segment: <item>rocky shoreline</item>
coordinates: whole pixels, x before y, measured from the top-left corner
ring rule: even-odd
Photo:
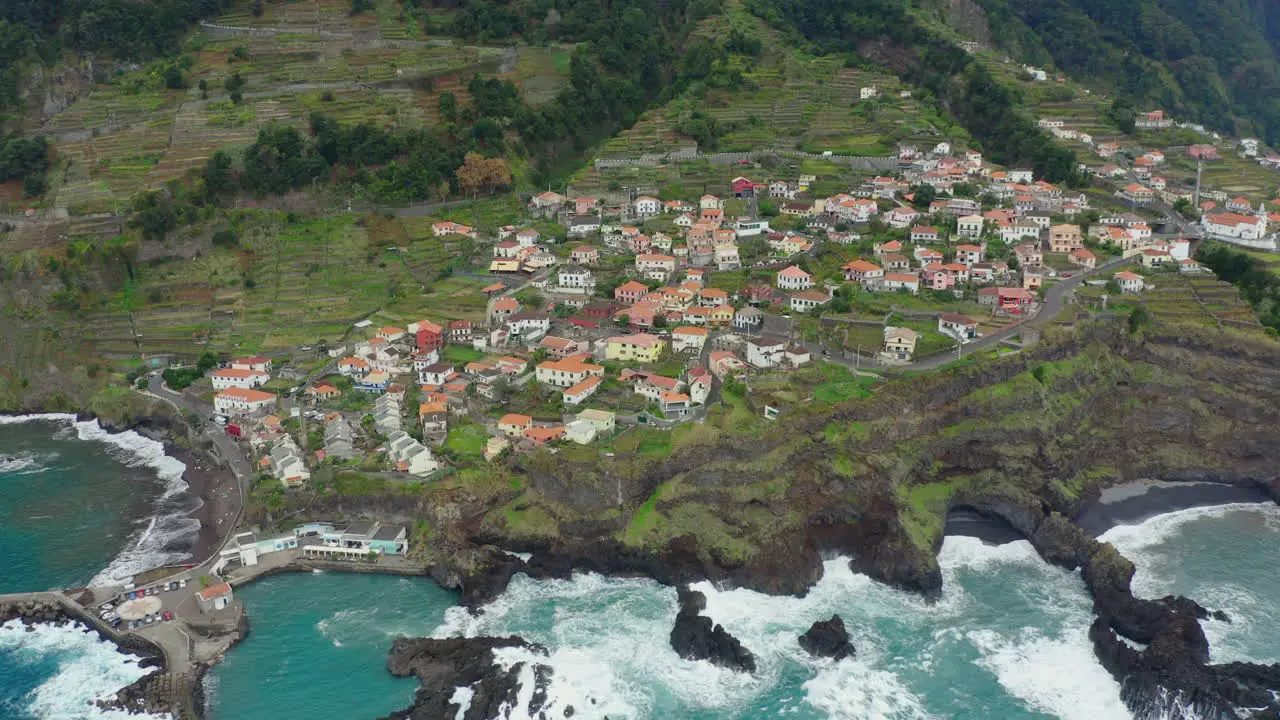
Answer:
[[[159,646],[135,634],[119,635],[110,632],[99,622],[78,608],[53,599],[34,598],[17,602],[0,602],[0,625],[16,620],[21,622],[30,633],[38,625],[60,626],[74,625],[96,634],[102,640],[116,646],[120,652],[138,657],[138,667],[155,669],[131,684],[119,690],[113,699],[96,701],[99,707],[106,710],[120,710],[133,714],[167,714],[172,712],[174,695],[164,653]]]

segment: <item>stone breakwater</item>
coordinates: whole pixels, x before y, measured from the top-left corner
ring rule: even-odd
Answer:
[[[16,620],[25,626],[28,632],[34,632],[38,625],[64,626],[69,624],[81,626],[95,633],[103,640],[114,644],[122,652],[139,657],[138,666],[155,670],[117,692],[114,698],[96,703],[103,709],[155,715],[166,715],[173,712],[173,690],[164,652],[155,643],[135,635],[119,635],[70,601],[55,594],[46,594],[25,598],[0,601],[0,625]]]

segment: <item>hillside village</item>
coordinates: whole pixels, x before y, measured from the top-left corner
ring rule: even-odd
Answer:
[[[430,225],[433,236],[474,240],[487,265],[484,320],[448,320],[424,307],[421,318],[402,327],[359,321],[352,340],[323,348],[328,361],[281,397],[262,388],[272,381],[272,360],[265,357],[235,359],[209,374],[211,399],[228,433],[254,447],[260,469],[290,488],[304,484],[317,466],[356,467],[408,478],[435,478],[463,463],[576,444],[606,448],[627,431],[665,432],[705,420],[709,405],[736,401],[762,378],[815,393],[814,379],[839,369],[841,385],[860,387],[887,369],[937,364],[975,344],[1016,352],[1019,326],[1043,313],[1050,289],[1073,278],[1105,310],[1107,295],[1142,295],[1163,274],[1200,274],[1189,237],[1157,233],[1147,215],[1092,209],[1090,196],[1036,178],[1031,170],[993,168],[975,151],[954,152],[944,144],[923,153],[904,147],[899,174],[876,176],[831,197],[813,197],[813,176],[732,178],[732,196],[665,200],[634,192],[627,203],[546,192],[528,198],[525,225],[506,225],[489,234],[451,220]],[[775,419],[795,393],[778,393],[750,405],[765,418]],[[854,319],[863,302],[892,308],[886,319]],[[845,323],[842,343],[832,335],[830,322]],[[915,202],[926,187],[937,195],[925,204]],[[836,263],[822,253],[834,247],[845,261]],[[778,210],[768,218],[759,212],[768,203]],[[864,343],[851,350],[850,329]],[[550,222],[563,233],[540,232]]]

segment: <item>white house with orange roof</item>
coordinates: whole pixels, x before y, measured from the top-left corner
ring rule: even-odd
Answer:
[[[681,326],[672,330],[672,350],[678,353],[687,351],[700,352],[707,341],[709,332],[705,327]]]
[[[1122,292],[1127,293],[1138,293],[1142,291],[1145,285],[1144,278],[1140,275],[1127,271],[1122,271],[1115,274],[1113,278],[1119,286]]]
[[[777,287],[784,290],[807,290],[813,286],[813,276],[796,266],[792,265],[778,272],[776,278]]]
[[[214,399],[215,412],[222,414],[250,414],[267,410],[276,403],[276,395],[255,389],[233,387],[222,390],[215,394]]]
[[[663,206],[662,201],[657,198],[650,196],[638,196],[633,203],[633,210],[636,215],[643,218],[656,216],[661,214],[663,210]]]
[[[232,360],[230,368],[240,370],[249,370],[264,373],[269,373],[272,366],[272,360],[267,357],[257,356],[255,357],[240,358]]]
[[[881,267],[873,263],[860,259],[846,263],[842,267],[846,281],[861,283],[878,280],[884,276],[885,270]]]
[[[476,238],[476,232],[473,227],[450,221],[444,221],[432,224],[432,232],[435,237],[441,237],[451,235],[460,235],[472,238]]]
[[[706,194],[701,197],[699,201],[699,211],[716,210],[723,211],[724,205],[724,201],[714,195]]]
[[[210,376],[214,390],[223,390],[229,388],[242,388],[246,389],[260,387],[270,380],[269,374],[252,370],[243,370],[232,368],[225,368],[213,372]]]

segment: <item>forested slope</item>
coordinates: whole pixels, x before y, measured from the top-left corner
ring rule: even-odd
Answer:
[[[987,13],[993,41],[1019,59],[1038,64],[1054,64],[1063,71],[1129,96],[1133,101],[1163,108],[1180,118],[1195,121],[1236,134],[1256,134],[1274,143],[1280,136],[1280,4],[1266,0],[976,0]]]

